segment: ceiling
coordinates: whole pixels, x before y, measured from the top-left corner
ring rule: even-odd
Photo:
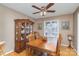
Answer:
[[[49,3],[3,3],[2,5],[6,6],[7,7],[17,11],[31,17],[34,19],[42,18],[44,17],[39,14],[41,13],[36,14],[32,14],[33,12],[40,11],[32,7],[32,5],[35,5],[41,8],[41,6],[45,6]],[[54,13],[47,13],[45,16],[45,17],[56,16],[67,14],[70,14],[74,12],[79,5],[79,3],[55,3],[54,6],[50,7],[49,10],[56,10],[56,12]]]

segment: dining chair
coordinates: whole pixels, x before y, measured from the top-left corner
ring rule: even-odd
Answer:
[[[60,56],[60,52],[61,44],[62,39],[63,39],[61,34],[60,33],[57,41],[56,52],[54,52],[48,53],[48,56]]]
[[[37,32],[33,32],[31,33],[30,33],[28,37],[29,41],[35,40],[41,40],[46,41],[47,38],[43,36],[42,36]],[[39,55],[37,56],[43,55],[43,52],[40,52],[39,48],[37,51],[37,48],[29,47],[29,49],[27,50],[29,50],[31,55]],[[38,42],[39,42],[40,41],[38,41]]]
[[[28,43],[29,42],[33,40],[35,40],[35,32],[31,32],[26,38],[28,39]],[[33,49],[33,48],[28,46],[28,48],[26,48],[28,52],[28,55],[33,55],[34,50]]]
[[[36,40],[41,38],[40,34],[37,32],[33,32],[28,35],[29,42],[33,40]],[[29,47],[28,49],[30,54],[32,55],[39,54],[37,49],[33,48],[34,47]]]
[[[34,32],[31,32],[27,37],[29,42],[30,41],[35,40],[35,37]]]
[[[5,42],[1,42],[0,45],[0,55],[3,55],[4,53],[5,46]]]
[[[40,35],[39,32],[34,32],[35,38],[35,40],[44,40],[43,36]],[[39,52],[41,51],[36,49],[38,48],[32,48],[33,52],[33,54],[39,56],[43,54],[42,52]]]

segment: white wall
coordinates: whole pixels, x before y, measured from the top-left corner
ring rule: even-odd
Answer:
[[[73,20],[74,18],[73,23],[73,31],[74,35],[73,46],[78,54],[79,47],[78,49],[79,44],[78,46],[79,42],[79,40],[78,42],[79,38],[78,34],[79,36],[78,32],[79,28],[78,30],[79,26],[78,27],[79,23],[78,16],[79,10],[79,6],[74,13],[73,16]]]
[[[77,38],[77,53],[79,56],[79,11],[77,17],[78,22],[77,23],[77,29],[78,27],[77,31],[78,29]]]
[[[15,30],[15,28],[14,30],[15,26],[14,21],[16,19],[20,19],[29,18],[25,16],[25,15],[18,12],[10,9],[1,5],[0,6],[0,40],[4,40],[6,43],[5,48],[5,52],[10,52],[8,51],[14,50],[15,38],[15,34],[14,36]]]

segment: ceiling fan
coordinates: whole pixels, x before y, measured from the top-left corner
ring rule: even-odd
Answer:
[[[54,10],[48,10],[50,7],[54,5],[54,3],[50,3],[46,6],[43,6],[40,8],[34,5],[32,5],[32,7],[38,9],[39,11],[32,13],[35,14],[39,13],[43,16],[45,16],[47,12],[54,13],[56,11]]]

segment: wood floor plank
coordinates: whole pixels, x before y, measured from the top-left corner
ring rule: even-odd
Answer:
[[[61,47],[60,55],[63,56],[76,56],[77,55],[75,51],[73,50],[75,49],[71,49],[67,47]],[[24,52],[19,53],[13,52],[6,55],[7,56],[33,56],[27,52],[29,51],[27,50],[22,51]]]

